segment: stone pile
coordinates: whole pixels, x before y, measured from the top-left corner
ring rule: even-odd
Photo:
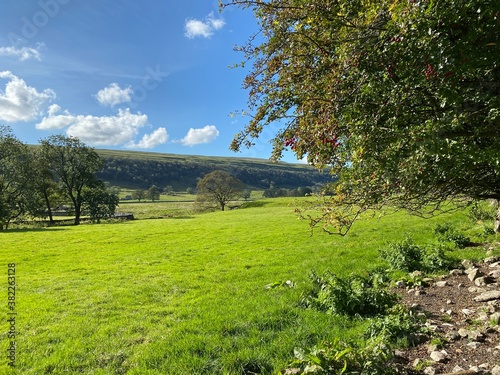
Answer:
[[[431,305],[434,310],[425,323],[436,339],[426,343],[426,350],[420,350],[417,355],[412,361],[413,368],[419,369],[425,374],[431,375],[440,374],[451,374],[462,375],[471,374],[500,375],[500,256],[492,256],[487,258],[481,263],[475,264],[467,260],[462,262],[463,268],[452,270],[449,275],[444,276],[437,280],[427,280],[430,286],[422,288],[409,289],[406,294],[411,295],[412,307],[416,312],[425,313]],[[449,295],[446,300],[433,300],[433,297]],[[427,305],[423,304],[425,296]],[[449,288],[446,294],[444,288]]]

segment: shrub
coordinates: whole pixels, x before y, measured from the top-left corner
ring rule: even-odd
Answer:
[[[389,310],[388,314],[382,317],[372,319],[364,335],[366,339],[372,339],[377,337],[382,338],[389,343],[394,343],[406,340],[408,344],[407,338],[420,330],[420,322],[408,309],[405,305],[398,304]]]
[[[441,243],[440,245],[434,246],[427,248],[422,257],[422,268],[424,271],[432,273],[441,270],[447,270],[451,269],[453,265],[453,261],[446,257],[444,250],[446,248]]]
[[[386,247],[379,250],[379,254],[385,261],[389,263],[389,268],[393,270],[399,270],[407,272],[411,272],[416,270],[420,270],[424,249],[414,244],[412,239],[410,237],[406,237],[402,242],[390,243]]]
[[[366,346],[360,347],[341,342],[337,340],[333,342],[325,342],[312,348],[311,350],[307,350],[300,348],[295,348],[294,353],[296,359],[290,364],[294,368],[298,368],[301,374],[315,374],[319,375],[334,374],[387,374],[394,374],[395,372],[387,363],[392,357],[392,352],[388,346],[381,340],[369,340]]]
[[[397,296],[389,292],[378,283],[379,278],[376,274],[368,277],[364,277],[357,275],[353,275],[347,280],[339,278],[334,274],[328,271],[322,276],[318,276],[313,270],[309,276],[313,284],[312,290],[302,296],[301,303],[303,306],[312,308],[334,314],[353,316],[371,316],[383,313],[397,302]]]
[[[406,237],[403,241],[394,243],[389,243],[386,248],[379,249],[380,256],[388,263],[391,270],[398,270],[408,272],[418,271],[431,272],[435,272],[439,270],[447,270],[452,266],[452,262],[445,254],[445,245],[441,244],[436,246],[424,247],[416,245],[410,237]]]
[[[459,232],[448,223],[438,224],[435,229],[434,232],[438,238],[440,240],[454,243],[458,248],[463,248],[470,244],[470,238]]]

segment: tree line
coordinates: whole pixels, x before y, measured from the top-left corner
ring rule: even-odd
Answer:
[[[69,205],[74,216],[74,224],[79,225],[83,211],[87,212],[92,221],[98,221],[102,218],[112,216],[118,203],[118,196],[112,192],[108,192],[103,181],[97,178],[96,173],[102,169],[103,161],[93,148],[89,147],[76,138],[59,135],[54,135],[42,140],[39,147],[30,147],[16,138],[9,127],[0,126],[0,230],[7,229],[12,221],[24,218],[31,218],[48,219],[50,223],[54,223],[54,211],[58,206]]]
[[[178,191],[183,191],[190,187],[195,188],[200,178],[215,170],[224,170],[240,180],[246,185],[256,189],[266,189],[273,183],[277,187],[292,189],[302,186],[324,185],[334,180],[329,173],[322,173],[306,165],[302,166],[294,165],[250,162],[233,158],[219,160],[203,159],[177,158],[158,160],[135,157],[129,153],[123,153],[124,157],[102,153],[104,164],[102,171],[98,172],[98,177],[115,185],[129,188],[145,190],[154,185],[159,187],[171,185]]]

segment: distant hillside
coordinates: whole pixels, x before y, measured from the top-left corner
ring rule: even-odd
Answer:
[[[326,172],[320,172],[310,166],[302,164],[294,164],[281,162],[277,163],[262,159],[256,159],[232,157],[211,157],[127,151],[96,150],[105,161],[104,170],[98,174],[99,178],[113,185],[128,188],[139,188],[146,189],[153,185],[160,187],[171,186],[177,191],[181,191],[190,187],[195,188],[199,178],[217,169],[226,171],[239,179],[249,187],[257,189],[267,189],[272,183],[279,188],[311,187],[324,184],[332,181],[332,176]]]

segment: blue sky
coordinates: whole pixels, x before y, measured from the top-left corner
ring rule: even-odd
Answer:
[[[0,15],[0,124],[9,125],[21,141],[32,145],[52,134],[64,134],[78,137],[87,144],[97,148],[141,150],[145,151],[216,156],[269,157],[272,131],[265,132],[252,149],[236,154],[227,149],[233,137],[245,124],[246,119],[240,116],[230,117],[231,112],[246,109],[247,92],[241,87],[246,71],[228,67],[243,60],[243,55],[233,50],[234,45],[243,45],[258,27],[251,11],[229,6],[220,14],[217,0],[133,0],[3,0]],[[294,161],[294,157],[286,156],[285,161]]]

